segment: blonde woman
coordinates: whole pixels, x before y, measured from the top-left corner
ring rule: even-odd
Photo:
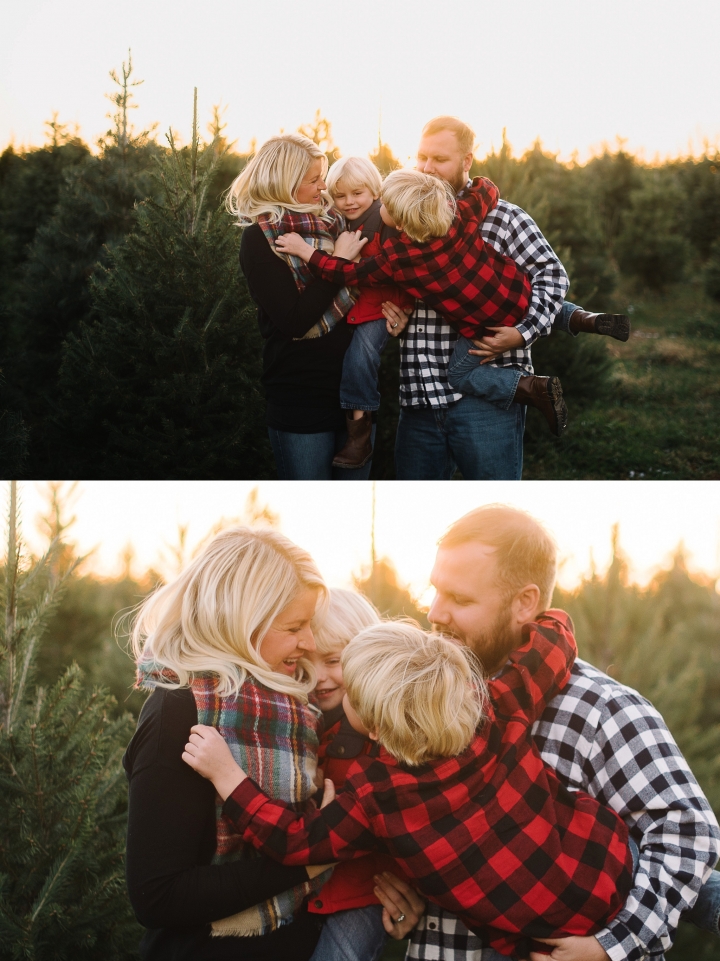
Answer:
[[[312,955],[320,930],[319,921],[306,913],[302,902],[328,875],[314,868],[286,868],[249,850],[223,816],[212,786],[185,765],[180,757],[194,723],[212,724],[273,797],[289,802],[297,812],[307,811],[315,790],[318,711],[307,704],[315,680],[306,656],[316,649],[310,621],[326,607],[326,588],[311,557],[278,532],[235,527],[218,534],[179,577],[145,600],[134,625],[133,641],[137,659],[139,686],[151,690],[124,759],[130,789],[127,849],[127,880],[131,903],[140,922],[149,928],[141,944],[144,959],[235,959],[284,959],[304,961]]]
[[[343,284],[317,279],[301,259],[281,254],[274,244],[279,235],[294,230],[317,248],[351,260],[360,250],[355,234],[343,233],[343,218],[323,197],[328,159],[310,139],[297,134],[283,134],[264,143],[231,186],[226,205],[244,229],[239,259],[252,297],[258,308],[258,323],[264,340],[262,381],[267,403],[267,425],[280,479],[368,479],[371,463],[358,470],[332,469],[333,458],[346,442],[346,423],[340,406],[339,389],[344,355],[353,334],[345,320],[354,298]],[[401,330],[407,315],[391,305],[387,315]]]

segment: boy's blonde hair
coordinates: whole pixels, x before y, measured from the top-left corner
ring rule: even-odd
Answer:
[[[305,702],[315,683],[315,674],[308,662],[298,661],[298,678],[274,672],[260,653],[261,643],[275,618],[307,588],[319,591],[320,616],[327,601],[327,589],[311,556],[277,531],[236,527],[220,532],[175,580],[160,588],[143,602],[133,624],[132,645],[138,662],[149,660],[177,674],[178,683],[165,682],[160,686],[171,687],[186,686],[195,673],[212,673],[218,677],[218,693],[222,696],[236,693],[249,673],[271,689],[293,695]]]
[[[321,216],[328,211],[324,201],[319,205],[299,204],[294,195],[314,160],[322,159],[322,177],[327,172],[328,158],[313,141],[299,134],[284,134],[270,139],[263,144],[231,185],[226,196],[226,209],[238,219],[238,226],[244,227],[256,222],[260,215],[269,214],[272,223],[280,222],[286,210],[312,213]]]
[[[483,716],[486,689],[478,663],[471,652],[443,635],[427,633],[411,622],[383,622],[365,630],[348,645],[342,655],[343,677],[349,700],[364,725],[393,757],[406,764],[416,766],[440,757],[450,757],[461,753],[468,747]]]
[[[451,548],[469,542],[475,542],[495,548],[497,581],[510,598],[528,584],[536,584],[540,591],[541,611],[550,607],[556,577],[557,559],[557,545],[553,538],[540,522],[523,510],[500,504],[489,504],[473,510],[451,525],[438,542],[439,549]]]
[[[415,242],[423,243],[433,238],[444,236],[449,230],[455,216],[456,208],[455,196],[451,187],[439,178],[414,170],[399,170],[390,173],[383,183],[382,190],[382,201],[396,224],[400,228]]]
[[[337,191],[338,180],[342,179],[346,189],[351,190],[366,187],[375,198],[379,197],[382,187],[382,178],[380,172],[368,158],[350,156],[340,159],[329,168],[326,178],[327,191],[332,198]]]
[[[359,592],[340,588],[330,588],[327,608],[322,615],[318,615],[313,619],[312,628],[317,650],[320,655],[324,656],[343,650],[351,640],[367,628],[381,623],[380,614],[371,602]]]

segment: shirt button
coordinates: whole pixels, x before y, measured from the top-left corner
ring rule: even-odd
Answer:
[[[424,327],[418,326],[416,329],[418,333],[423,333],[424,331]]]
[[[429,922],[428,923],[428,928],[432,930],[435,930],[437,926],[435,921],[431,921]],[[317,906],[317,901],[316,904]]]
[[[337,750],[338,752],[338,754],[342,755],[345,753],[345,749],[343,745],[339,746]]]
[[[313,901],[314,905],[317,909],[321,909],[323,906],[323,901],[319,899],[317,899]]]

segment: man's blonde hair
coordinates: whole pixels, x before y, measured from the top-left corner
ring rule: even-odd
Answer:
[[[236,693],[249,673],[271,689],[293,695],[305,702],[315,683],[315,675],[309,663],[298,661],[298,678],[275,673],[260,654],[261,643],[275,618],[307,588],[319,591],[320,616],[327,601],[327,589],[311,556],[277,531],[236,527],[220,532],[175,580],[160,588],[143,602],[133,624],[132,645],[138,662],[149,660],[177,674],[178,684],[164,682],[165,687],[186,686],[194,674],[211,673],[218,677],[218,693],[222,696]]]
[[[383,622],[362,632],[345,649],[342,656],[343,679],[350,702],[364,725],[393,757],[406,764],[416,766],[437,758],[456,756],[468,747],[483,716],[486,688],[473,653],[440,634],[429,634],[410,622]]]
[[[539,588],[541,610],[547,609],[551,604],[557,569],[557,546],[552,536],[536,519],[524,511],[503,504],[489,504],[473,510],[451,525],[438,542],[441,549],[449,548],[470,542],[476,542],[494,548],[498,583],[511,597],[528,584],[535,584]]]
[[[343,650],[351,640],[368,627],[381,623],[380,614],[371,602],[363,595],[357,591],[340,588],[330,588],[328,605],[325,611],[313,619],[312,628],[317,650],[320,655],[325,656]]]
[[[317,205],[299,204],[296,198],[296,192],[312,163],[318,159],[323,160],[322,176],[327,172],[328,158],[313,141],[299,134],[284,134],[270,139],[263,144],[231,185],[226,196],[226,209],[238,219],[238,225],[244,227],[256,222],[260,215],[269,214],[272,223],[278,223],[282,218],[285,211],[308,212],[321,216],[328,211],[324,201]]]
[[[458,118],[448,115],[443,115],[431,119],[424,127],[420,136],[431,136],[446,130],[450,131],[455,134],[460,149],[463,155],[473,152],[475,141],[475,135],[473,130],[466,124]]]
[[[368,158],[350,156],[340,159],[329,168],[326,178],[327,191],[332,198],[338,190],[338,182],[341,178],[345,189],[352,190],[366,187],[375,198],[379,197],[382,187],[382,178],[380,172]]]
[[[449,230],[455,216],[456,206],[454,193],[451,187],[439,178],[413,170],[400,170],[390,173],[383,183],[382,190],[382,201],[396,224],[415,242],[424,243],[433,238],[444,236]]]

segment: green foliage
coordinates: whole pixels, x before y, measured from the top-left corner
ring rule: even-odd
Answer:
[[[713,300],[720,302],[720,238],[711,245],[709,252],[709,256],[705,266],[703,278],[705,291]]]
[[[679,231],[679,226],[683,196],[677,184],[669,177],[656,172],[656,176],[646,179],[642,186],[631,192],[622,230],[617,238],[614,249],[621,268],[627,275],[637,278],[643,285],[659,290],[683,278],[690,253],[689,244]]]
[[[137,208],[137,224],[123,244],[108,253],[108,266],[98,270],[92,282],[93,319],[67,340],[60,380],[61,402],[55,423],[63,447],[55,452],[55,461],[70,476],[161,478],[262,477],[271,473],[271,458],[263,424],[260,394],[260,339],[248,294],[238,275],[239,231],[230,229],[225,211],[209,203],[208,193],[219,157],[215,146],[200,146],[195,120],[192,147],[180,152],[170,136],[171,152],[159,160],[156,181],[159,200],[148,199]]]
[[[4,959],[42,961],[103,957],[122,960],[133,956],[138,933],[125,892],[123,863],[125,806],[125,785],[119,758],[133,726],[129,716],[115,716],[115,700],[102,690],[89,691],[84,687],[80,670],[75,664],[49,689],[31,688],[41,636],[62,587],[74,567],[62,568],[62,542],[53,540],[44,558],[29,564],[24,560],[18,535],[15,483],[11,485],[7,560],[2,572],[2,599],[0,603],[0,783],[4,799],[0,811],[0,937]]]

